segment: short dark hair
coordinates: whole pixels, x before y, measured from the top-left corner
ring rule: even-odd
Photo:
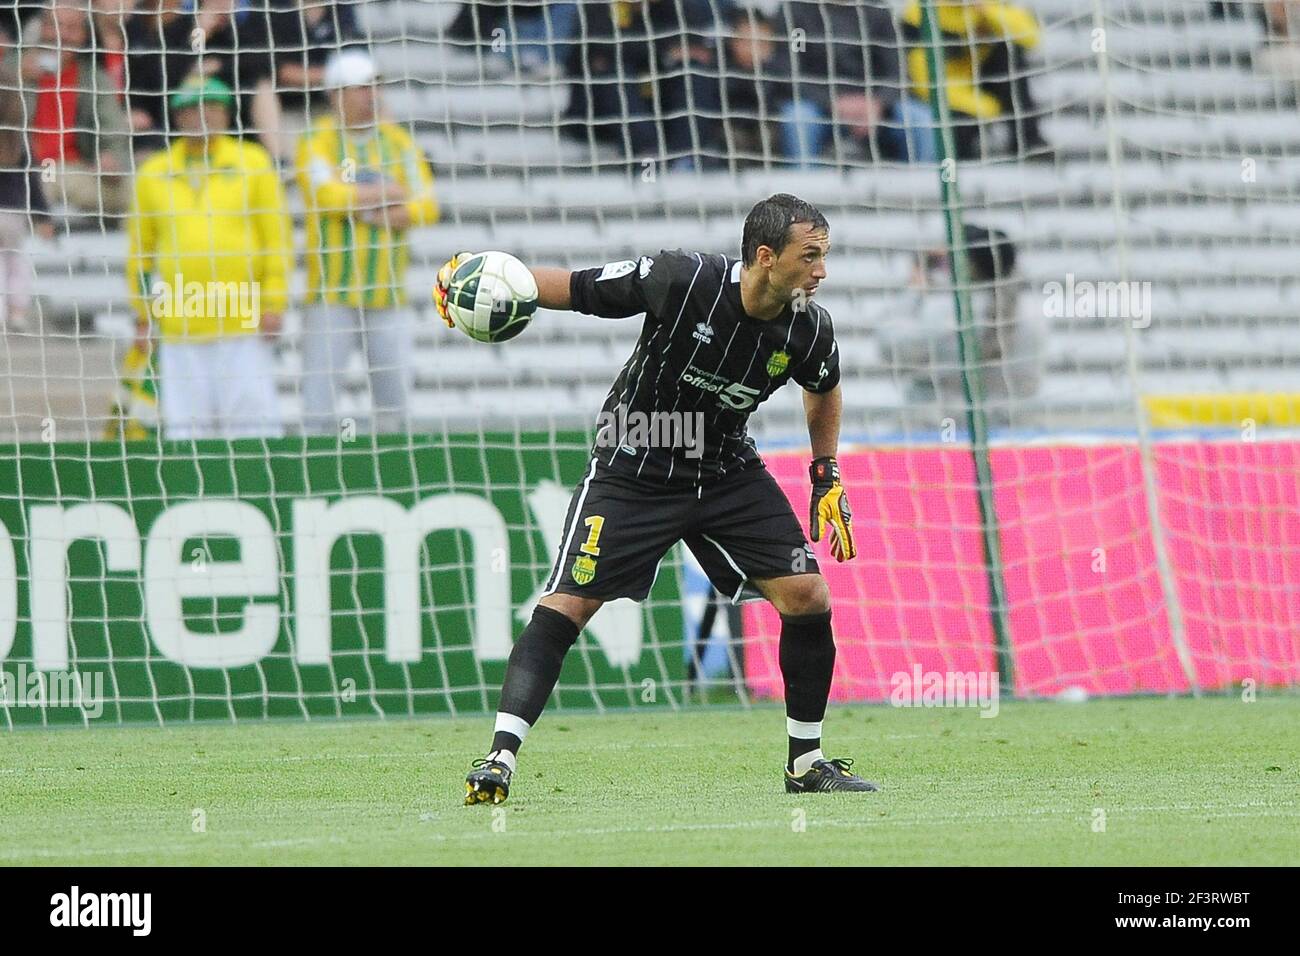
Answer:
[[[797,223],[811,223],[814,229],[830,229],[827,220],[815,206],[790,194],[775,194],[755,204],[745,219],[742,238],[742,259],[745,266],[753,265],[759,247],[766,245],[779,255],[787,245],[790,227]]]

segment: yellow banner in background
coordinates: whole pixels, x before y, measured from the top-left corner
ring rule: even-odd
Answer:
[[[1256,425],[1285,426],[1300,426],[1300,393],[1272,392],[1268,393],[1189,394],[1185,395],[1151,395],[1142,397],[1152,427],[1169,428],[1201,426],[1240,427],[1244,420],[1251,419]]]

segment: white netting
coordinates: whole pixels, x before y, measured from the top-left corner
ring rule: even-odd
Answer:
[[[439,264],[455,250],[507,249],[531,265],[588,266],[676,247],[737,254],[742,217],[758,198],[787,191],[818,204],[830,221],[834,251],[821,300],[834,315],[843,358],[845,470],[863,541],[859,564],[833,570],[842,696],[882,698],[897,672],[993,669],[997,659],[946,242],[950,224],[963,246],[987,418],[1007,625],[1020,693],[1165,691],[1252,681],[1295,686],[1300,612],[1295,245],[1300,195],[1300,3],[1152,0],[1036,0],[1024,3],[652,2],[375,2],[93,4],[75,0],[56,9],[19,5],[0,58],[5,432],[13,450],[0,475],[16,597],[0,596],[0,646],[10,660],[106,671],[120,716],[286,713],[488,708],[499,681],[501,652],[547,571],[593,419],[640,326],[543,311],[518,341],[492,348],[447,331],[434,317],[428,293]],[[146,362],[128,352],[136,329],[130,236],[137,178],[178,121],[166,101],[195,69],[229,81],[245,142],[266,148],[265,189],[245,212],[265,216],[279,183],[292,235],[283,333],[264,348],[273,425],[234,445],[158,445]],[[505,527],[510,571],[477,564],[493,518],[422,538],[416,624],[394,618],[376,538],[339,532],[322,611],[338,645],[321,660],[302,651],[300,500],[370,495],[408,508],[455,493],[491,502]],[[702,604],[697,574],[672,556],[646,612],[610,607],[570,660],[560,704],[675,702]],[[318,195],[321,181],[401,180],[413,205],[423,176],[393,139],[299,152],[297,134],[334,114],[321,71],[341,45],[368,51],[380,73],[384,117],[427,158],[438,219],[414,209],[406,270],[374,208],[342,215]],[[151,631],[148,559],[153,523],[187,500],[252,502],[272,532],[268,566],[228,543],[248,514],[220,515],[174,544],[227,576],[175,598],[190,632],[234,633],[248,643],[238,667],[196,663]],[[411,302],[390,336],[382,296],[364,348],[343,349],[328,440],[291,445],[310,423],[311,336],[336,321],[338,342],[353,319],[311,302],[310,260],[325,247],[363,288],[408,288]],[[802,514],[806,434],[799,394],[787,387],[756,413],[750,428]],[[743,646],[711,650],[704,670],[745,671],[740,695],[775,693],[775,617],[746,614]],[[33,582],[37,526],[65,535],[69,558],[42,566],[59,581]],[[117,510],[58,524],[44,511],[92,501]],[[275,249],[226,248],[254,281]],[[280,609],[259,657],[248,609]],[[173,192],[153,212],[162,237],[182,232]],[[249,176],[244,159],[233,170],[174,169],[175,177]],[[252,374],[249,357],[234,351],[220,375]],[[367,371],[408,367],[409,389]],[[207,355],[173,382],[212,375]],[[932,103],[929,51],[946,77]],[[479,589],[479,576],[507,575],[504,592]],[[356,519],[372,532],[401,526],[372,515]],[[36,595],[62,595],[63,612],[35,606]],[[948,137],[933,136],[933,107],[949,119]],[[136,543],[94,546],[134,526]],[[945,177],[961,200],[945,209]],[[395,652],[397,628],[416,648]]]

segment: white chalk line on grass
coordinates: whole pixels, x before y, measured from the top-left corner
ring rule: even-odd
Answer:
[[[439,844],[506,837],[516,840],[567,838],[581,836],[643,835],[698,832],[785,829],[791,822],[783,816],[772,820],[730,821],[642,826],[564,828],[535,831],[515,828],[500,834],[491,830],[454,834],[429,833],[421,836]],[[205,840],[216,839],[224,850],[251,850],[332,845],[346,849],[355,845],[344,836],[334,835],[239,842],[226,835],[199,836],[186,843],[72,850],[49,849],[0,851],[0,859],[15,860],[188,853],[201,849]],[[809,828],[847,829],[925,827],[948,822],[1021,818],[1048,821],[1057,816],[1075,816],[1086,819],[1086,810],[1041,807],[1028,809],[912,816],[875,816],[860,820],[805,820]],[[1212,804],[1176,804],[1112,808],[1107,811],[1113,816],[1141,813],[1181,812],[1210,813],[1217,819],[1300,817],[1300,811],[1294,802],[1269,803],[1256,801]],[[426,814],[421,816],[421,822],[434,823],[439,821]]]

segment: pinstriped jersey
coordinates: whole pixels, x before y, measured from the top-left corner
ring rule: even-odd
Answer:
[[[828,392],[840,382],[839,358],[830,313],[813,301],[798,309],[793,304],[772,321],[749,317],[742,305],[740,287],[741,261],[726,256],[674,250],[573,273],[569,285],[574,310],[611,319],[645,313],[639,340],[610,391],[598,418],[593,455],[617,472],[651,482],[679,486],[709,485],[736,471],[762,464],[746,426],[750,414],[777,389],[792,380],[811,392]]]
[[[299,140],[297,180],[306,200],[308,303],[323,302],[385,309],[405,303],[405,283],[410,254],[405,230],[389,229],[381,214],[354,214],[352,209],[355,186],[385,178],[403,185],[408,193],[407,207],[413,228],[438,221],[432,176],[419,150],[405,130],[393,123],[380,123],[365,135],[347,135],[333,118],[325,118]]]

